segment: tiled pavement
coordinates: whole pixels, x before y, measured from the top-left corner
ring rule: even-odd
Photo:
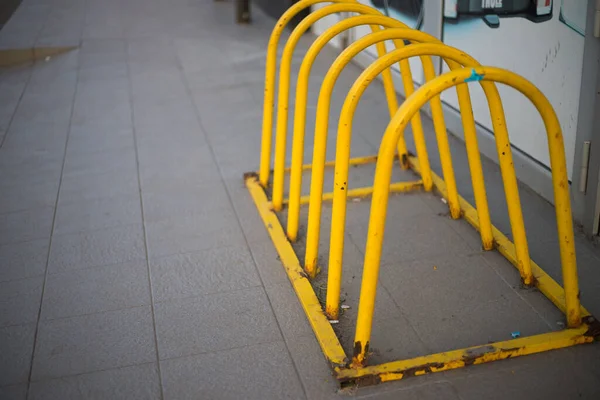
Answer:
[[[340,394],[242,181],[241,173],[258,165],[265,48],[273,21],[254,9],[255,22],[249,26],[235,26],[232,1],[192,0],[26,0],[0,33],[0,48],[78,44],[79,49],[33,66],[0,71],[0,351],[0,399],[304,399],[332,399]],[[585,346],[358,390],[353,396],[377,399],[543,399],[600,398],[600,351],[598,346]],[[353,150],[362,155],[374,153],[387,118],[381,87],[375,83],[365,94],[355,120]],[[525,189],[522,194],[529,225],[539,235],[530,235],[533,257],[558,279],[555,239],[546,235],[552,219],[552,208]],[[596,315],[600,315],[600,252],[580,237],[578,245],[583,301]],[[497,171],[486,164],[495,222],[506,231]],[[437,303],[424,296],[425,303],[408,307],[409,319],[434,326],[440,323],[427,314],[440,309]],[[336,53],[326,49],[314,66],[310,97],[314,101],[320,80]],[[361,70],[351,66],[342,74],[332,110],[340,110],[344,90]],[[453,142],[461,187],[469,198],[468,179],[459,142]],[[473,319],[442,339],[452,345],[455,335],[476,325]],[[456,225],[457,241],[473,242],[472,233]],[[310,35],[302,40],[295,57],[296,67],[311,40]],[[400,338],[407,351],[415,351],[421,339]],[[537,310],[547,310],[547,304],[526,299]],[[394,303],[408,294],[389,292]],[[460,293],[447,292],[448,299],[460,300]],[[470,264],[452,258],[461,270]],[[388,321],[391,333],[398,321]],[[425,246],[423,257],[433,256]],[[417,276],[421,267],[412,261]]]

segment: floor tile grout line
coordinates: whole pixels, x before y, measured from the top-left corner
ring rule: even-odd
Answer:
[[[480,246],[480,251],[475,253],[482,259],[484,264],[509,287],[512,292],[528,306],[541,321],[547,325],[550,331],[554,331],[556,327],[542,315],[542,313],[535,308],[531,302],[522,296],[521,292],[513,287],[510,283],[499,271],[484,255],[491,252],[495,252],[501,256],[502,260],[506,265],[505,267],[510,267],[512,273],[518,274],[518,271],[514,270],[514,266],[502,255],[500,253],[498,249],[494,247],[492,250],[486,251]],[[470,248],[469,242],[458,229],[454,229],[454,224],[446,223]],[[468,228],[474,229],[462,218],[456,221],[469,225]],[[475,230],[476,235],[479,239],[479,232]],[[548,299],[544,295],[538,292],[543,298]]]
[[[47,274],[51,276],[80,271],[84,271],[97,268],[108,267],[115,267],[119,265],[144,261],[145,258],[140,257],[138,258],[134,258],[107,264],[102,264],[84,267],[70,268],[66,270],[57,272],[50,272]],[[188,255],[207,252],[213,250],[228,249],[238,247],[242,247],[246,248],[245,246],[237,245],[225,245],[221,246],[216,246],[209,249],[204,249],[189,251],[172,253],[156,256],[148,256],[148,262],[173,257],[177,255]],[[14,281],[31,278],[42,275],[44,274],[39,274],[28,277],[0,281],[0,283]],[[139,224],[134,224],[126,226],[134,226]],[[35,239],[37,241],[44,239]],[[28,243],[26,242],[18,242],[21,243]],[[9,245],[14,243],[10,243]]]
[[[19,327],[36,324],[36,321],[28,321],[30,322],[25,322],[12,324],[4,325],[0,326],[0,330],[2,329]]]
[[[50,235],[31,237],[24,240],[20,240],[12,242],[4,242],[0,243],[0,247],[18,245],[24,243],[31,242],[35,241],[46,240],[50,238],[51,234],[48,234]],[[44,206],[44,208],[55,208],[52,206]]]
[[[128,227],[140,226],[142,222],[138,222],[134,223],[130,223],[117,225],[108,227],[96,228],[85,230],[59,233],[55,234],[53,232],[53,236],[59,237],[79,235],[83,234],[94,233],[116,229]],[[88,204],[91,202],[89,201],[83,202]],[[62,202],[61,205],[65,205]],[[127,196],[134,197],[129,195]]]
[[[41,204],[36,204],[35,206],[24,208],[9,211],[5,212],[0,212],[0,216],[11,214],[14,214],[27,212],[31,210],[39,210],[43,208],[50,208],[55,206],[53,205],[39,203]],[[7,244],[18,243],[42,239],[45,239],[43,238],[33,238],[26,240],[22,241],[10,242],[0,243],[0,246],[3,246]],[[12,189],[14,188],[9,188]]]
[[[258,288],[263,287],[262,282],[260,284],[225,291],[206,293],[199,294],[177,298],[170,299],[157,301],[156,304],[160,304],[167,303],[175,301],[191,301],[200,299],[206,297],[210,297],[227,294],[236,293],[247,291]]]
[[[52,273],[51,271],[48,275],[52,276],[74,272],[92,270],[90,269],[109,267],[116,267],[120,265],[138,262],[143,262],[144,258],[138,258],[130,259],[113,263],[96,265],[85,267],[72,268],[62,271]],[[188,251],[168,254],[164,255],[149,257],[147,261],[155,261],[173,257],[177,255],[189,255],[201,253],[205,253],[212,250],[216,250],[236,248],[246,248],[245,246],[237,245],[227,245],[223,246],[218,246],[207,249]],[[0,284],[6,282],[22,280],[39,276],[44,274],[39,274],[33,276],[0,281]]]
[[[477,256],[482,259],[483,263],[487,265],[495,275],[499,277],[504,282],[511,292],[515,293],[519,299],[520,299],[547,325],[552,332],[555,328],[550,322],[546,320],[538,310],[526,299],[499,273],[495,267],[488,262],[481,252],[477,252],[475,250],[464,255],[464,257]],[[409,319],[400,305],[396,301],[387,287],[382,282],[382,286],[386,291],[400,312],[411,326],[411,328],[426,348],[428,347],[421,338],[418,332]],[[452,228],[452,224],[447,223],[459,236],[465,243],[469,242],[458,231]],[[387,265],[393,265],[391,262],[381,264],[382,266]],[[435,256],[437,257],[432,257],[432,259],[438,258],[443,256]],[[507,259],[502,259],[506,262],[509,263]],[[499,301],[497,300],[491,300],[488,302]],[[427,259],[418,259],[422,261]],[[407,260],[409,262],[416,260]],[[491,251],[497,251],[496,249]],[[352,240],[351,234],[350,239]]]
[[[58,377],[46,378],[37,380],[30,382],[36,384],[38,383],[42,383],[50,381],[60,380],[77,377],[110,371],[124,369],[139,366],[150,365],[154,365],[156,361],[151,361],[149,362],[144,362],[124,365],[114,368],[105,368],[83,372],[73,374],[65,375]]]
[[[88,229],[78,230],[74,230],[64,231],[56,234],[55,236],[59,237],[71,235],[79,235],[91,233],[95,233],[100,232],[106,230],[116,229],[128,227],[132,227],[137,225],[141,225],[141,220],[140,222],[132,223],[117,224],[104,227]],[[81,202],[84,204],[88,205],[93,202]],[[65,206],[64,202],[62,205]],[[133,195],[129,197],[134,197]]]
[[[550,331],[556,331],[556,325],[554,325],[544,317],[540,311],[527,299],[520,293],[522,292],[518,290],[509,283],[505,277],[501,275],[497,268],[488,261],[485,257],[481,257],[486,265],[505,283],[518,298],[522,301],[549,327]],[[539,290],[533,291],[534,288],[529,288],[529,293],[534,293],[540,296],[540,299],[544,299],[550,302],[550,300],[543,294]],[[554,304],[552,304],[552,308],[558,310]],[[509,261],[503,258],[503,261],[509,263]],[[518,271],[512,271],[517,274],[518,274]],[[525,287],[521,290],[527,290]],[[563,316],[565,315],[561,313]]]
[[[80,314],[78,314],[42,319],[41,321],[45,322],[49,322],[60,321],[70,319],[87,317],[95,315],[99,315],[124,311],[140,308],[144,308],[150,306],[150,302],[146,304],[142,304],[127,306],[111,309],[102,310]]]
[[[498,277],[510,288],[510,291],[516,294],[518,298],[525,302],[525,303],[550,329],[552,332],[553,327],[538,311],[532,304],[523,297],[499,273],[482,255],[481,252],[476,252],[469,244],[469,242],[458,230],[454,229],[454,225],[445,220],[443,223],[447,225],[458,234],[462,241],[466,243],[468,248],[472,250],[465,257],[472,255],[478,255],[482,260],[492,271]],[[422,343],[426,349],[428,346],[424,343],[417,330],[406,315],[402,308],[396,301],[387,287],[383,283],[382,285],[383,289],[387,292],[393,302],[399,310],[401,314],[406,320],[410,324],[411,328]],[[348,235],[355,247],[358,247],[354,241],[352,235]],[[433,212],[435,212],[431,204],[426,204]],[[382,266],[391,263],[382,263]],[[491,301],[497,301],[496,299]]]
[[[150,257],[151,260],[156,261],[163,260],[167,258],[172,258],[178,255],[189,255],[205,253],[211,252],[215,250],[221,250],[238,248],[242,248],[246,249],[245,244],[244,246],[237,244],[231,245],[216,246],[206,249],[195,250],[180,252],[169,254],[152,257]]]
[[[307,389],[299,371],[298,367],[285,340],[285,336],[283,330],[274,310],[272,302],[266,290],[264,282],[256,263],[254,256],[250,250],[250,244],[244,231],[236,208],[232,200],[230,191],[226,183],[220,166],[213,148],[211,144],[209,136],[203,126],[201,115],[192,92],[191,94],[189,83],[185,74],[185,70],[182,62],[177,52],[175,55],[177,61],[180,77],[185,87],[186,92],[192,103],[196,119],[197,119],[201,132],[204,137],[211,155],[221,179],[221,181],[226,191],[229,203],[235,213],[237,225],[243,235],[246,246],[251,255],[255,271],[261,283],[263,293],[265,294],[278,329],[281,336],[284,340],[286,350],[295,372],[297,378],[302,388],[304,398],[308,399]]]
[[[144,206],[142,190],[142,181],[140,173],[140,167],[137,135],[135,123],[135,114],[133,90],[133,83],[131,71],[131,67],[129,58],[130,56],[129,52],[131,44],[129,40],[126,40],[127,64],[128,91],[130,106],[130,113],[134,143],[136,163],[137,173],[137,178],[140,206],[141,211],[145,258],[150,299],[150,305],[152,320],[153,334],[156,357],[160,395],[160,400],[164,399],[164,389],[159,350],[155,308],[149,257],[148,244],[148,240],[146,226],[144,215]]]
[[[403,308],[399,305],[390,291],[386,286],[382,280],[381,282],[381,286],[396,307],[400,313],[400,316],[407,322],[410,327],[411,331],[415,334],[422,346],[431,354],[431,350],[425,342],[415,327],[406,314]],[[358,251],[362,256],[364,258],[363,252],[357,245],[351,235],[348,235],[351,243]],[[360,304],[360,297],[359,299],[358,299]]]
[[[28,66],[31,70],[28,75],[27,79],[23,87],[23,89],[12,114],[7,125],[6,130],[4,135],[0,141],[0,149],[2,149],[5,142],[9,135],[14,120],[20,105],[22,104],[22,100],[29,85],[33,76],[35,68],[35,63],[29,66]]]
[[[227,352],[234,350],[238,350],[243,349],[279,343],[286,344],[283,336],[280,340],[270,340],[262,342],[254,342],[251,344],[229,347],[216,350],[196,352],[184,355],[172,357],[162,358],[159,360],[162,362],[167,361],[184,359],[188,358],[192,358],[205,355],[213,354],[217,354]]]
[[[171,298],[163,300],[154,301],[154,305],[161,305],[167,303],[183,301],[194,301],[206,297],[210,297],[246,291],[248,291],[262,287],[260,284],[240,288],[207,293],[203,293],[180,297]],[[99,314],[104,314],[140,308],[150,307],[151,303],[147,303],[120,307],[95,311],[50,318],[41,319],[42,322],[48,322],[64,320],[68,319],[86,317]],[[35,323],[34,321],[20,323],[0,326],[0,329],[10,327],[27,325]]]
[[[45,275],[45,273],[39,273],[39,274],[28,276],[16,278],[14,279],[0,280],[0,285],[7,283],[13,282],[17,282],[35,278],[37,278],[41,277]]]
[[[398,309],[402,318],[403,318],[410,327],[411,331],[415,334],[422,346],[427,350],[428,354],[433,354],[433,352],[421,336],[417,329],[406,314],[402,307],[398,303],[394,298],[389,290],[382,281],[382,287],[385,291],[394,304]]]
[[[28,66],[31,67],[31,71],[26,81],[25,85],[17,103],[17,105],[10,119],[8,126],[7,126],[5,134],[0,142],[0,148],[2,148],[5,141],[8,136],[10,128],[11,127],[18,108],[21,103],[23,97],[28,86],[31,81],[33,74],[35,70],[36,62],[33,62]],[[31,47],[35,47],[43,30],[47,25],[50,13],[48,13],[42,25],[39,29],[35,36],[34,42]]]
[[[43,23],[36,33],[34,41],[31,46],[32,48],[36,47],[41,37],[43,32],[48,24],[51,14],[57,9],[53,7],[54,8],[50,9],[46,14],[45,12],[45,18]]]
[[[31,386],[35,356],[37,348],[38,337],[40,325],[42,321],[41,316],[42,315],[43,303],[48,275],[53,239],[53,233],[55,225],[60,195],[60,190],[62,185],[63,175],[66,159],[66,151],[68,144],[73,118],[77,96],[77,89],[79,82],[79,75],[77,71],[72,98],[72,102],[64,147],[63,159],[54,209],[51,227],[47,254],[45,270],[40,298],[40,303],[34,335],[34,339],[27,384],[26,395],[28,399]],[[79,53],[77,56],[77,64],[79,61]]]
[[[48,273],[49,276],[53,276],[70,273],[76,273],[80,271],[86,271],[97,268],[111,267],[115,267],[119,265],[132,263],[139,262],[143,262],[144,258],[140,257],[138,258],[130,259],[113,263],[107,264],[102,264],[90,266],[85,267],[71,268],[61,271]]]

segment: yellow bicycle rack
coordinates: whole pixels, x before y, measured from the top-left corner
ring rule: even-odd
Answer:
[[[262,145],[259,176],[260,181],[263,186],[267,185],[270,174],[270,165],[273,119],[273,109],[275,97],[275,85],[277,58],[277,51],[279,40],[283,31],[290,20],[303,10],[315,4],[322,3],[334,3],[343,5],[330,13],[345,11],[363,13],[382,14],[374,9],[360,4],[355,0],[301,0],[285,12],[277,22],[269,41],[267,49],[264,94],[265,92],[263,116]],[[291,68],[291,58],[295,45],[303,33],[318,19],[330,14],[322,11],[317,18],[311,17],[311,23],[296,27],[289,40],[282,59],[281,71]],[[391,116],[397,108],[397,101],[390,70],[383,72],[384,85]],[[280,95],[284,94],[287,102],[287,91],[289,87],[289,76],[280,83]],[[284,155],[283,159],[278,162],[285,164],[285,144],[280,142],[281,149],[279,153]],[[377,46],[377,51],[379,55],[385,54],[385,45],[382,43]],[[379,26],[372,26],[373,31],[379,30]]]
[[[527,80],[507,70],[480,65],[475,59],[427,34],[407,27],[401,23],[353,1],[338,1],[309,15],[293,31],[285,46],[280,67],[274,165],[271,172],[271,151],[276,63],[278,40],[286,23],[301,10],[322,0],[302,0],[289,9],[278,21],[270,39],[267,56],[262,146],[259,173],[246,173],[245,182],[266,227],[327,360],[331,363],[340,382],[373,383],[452,369],[591,342],[600,338],[600,325],[580,303],[568,181],[562,133],[555,111],[544,95]],[[518,269],[524,285],[535,287],[566,315],[567,326],[564,330],[376,365],[367,366],[389,193],[415,190],[436,191],[446,199],[452,219],[463,218],[479,231],[483,250],[497,250]],[[516,177],[502,103],[495,83],[502,83],[522,93],[536,108],[544,122],[548,137],[564,289],[530,259]],[[351,358],[346,355],[329,321],[338,318],[341,289],[347,198],[372,195],[371,206],[353,351]],[[480,83],[489,105],[514,243],[491,224],[468,82]],[[350,158],[352,119],[361,96],[371,82],[381,73],[391,118],[376,156]],[[329,41],[343,31],[361,25],[370,25],[373,32],[350,45],[336,59],[323,80],[318,98],[312,164],[303,164],[308,85],[312,65],[318,54]],[[458,194],[440,96],[443,91],[455,87],[458,96],[475,202],[475,208]],[[379,56],[359,77],[350,89],[342,108],[337,132],[335,161],[325,161],[330,103],[334,85],[341,71],[357,54],[373,44],[377,46]],[[285,166],[289,93],[292,53],[301,35],[320,18],[338,12],[355,12],[363,15],[348,18],[334,25],[317,38],[309,49],[301,65],[296,87],[291,167]],[[333,200],[329,252],[326,304],[323,309],[309,281],[318,274],[317,262],[323,201]],[[419,111],[427,102],[430,106],[442,169],[443,179],[431,170]],[[349,165],[376,163],[373,186],[348,190]],[[304,266],[291,245],[299,236],[300,206],[309,204]],[[390,69],[394,63],[399,63],[406,99],[398,109]],[[408,59],[420,56],[426,82],[415,91]],[[392,182],[391,178],[396,158],[400,167],[413,170],[422,179],[410,182]],[[417,156],[408,153],[404,140],[404,130],[411,122]],[[441,57],[452,71],[436,77],[431,56]],[[333,193],[322,192],[326,167],[334,167]],[[311,171],[310,196],[301,196],[302,171]],[[286,232],[275,213],[288,205]],[[286,174],[290,175],[289,199],[284,199],[284,182]],[[385,54],[384,41],[394,41],[397,50]],[[266,189],[272,190],[272,199],[268,198]],[[269,176],[272,171],[273,183],[269,186]]]

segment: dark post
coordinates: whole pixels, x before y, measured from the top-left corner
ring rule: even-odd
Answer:
[[[248,23],[251,21],[250,14],[250,0],[236,0],[236,15],[237,23],[241,24],[242,23]]]

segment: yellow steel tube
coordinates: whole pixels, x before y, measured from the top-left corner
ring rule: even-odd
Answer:
[[[372,77],[371,72],[367,69],[354,84],[348,95],[341,114],[337,139],[336,160],[334,180],[332,216],[329,255],[326,312],[331,319],[338,319],[342,272],[346,206],[349,156],[351,138],[352,116],[363,92]],[[452,217],[457,219],[460,215],[460,206],[443,115],[442,105],[438,95],[431,100],[432,114],[448,196],[448,201]],[[476,178],[483,179],[480,159],[471,154],[478,151],[476,145],[474,119],[470,127],[468,115],[473,116],[467,85],[463,84],[458,88],[461,110],[465,113],[466,128],[471,134],[466,141],[471,156],[469,164]],[[485,248],[491,250],[493,243],[493,236],[487,201],[484,182],[474,179],[474,190],[480,203],[483,203],[480,211],[482,218],[481,238]],[[455,50],[455,54],[447,61],[451,68],[456,68],[459,60],[466,65],[474,66],[479,65],[475,60]],[[380,70],[395,62],[388,55],[379,59],[370,67]],[[424,57],[423,62],[426,79],[430,80],[435,75],[430,58]],[[394,29],[369,35],[373,37],[380,36],[393,35]],[[443,44],[438,42],[433,48],[422,45],[413,45],[411,49],[426,48],[434,50]],[[427,152],[423,141],[422,146],[417,146],[417,151],[420,157]],[[392,53],[401,55],[402,51],[396,51]],[[503,115],[499,115],[497,119],[504,119]]]
[[[294,117],[292,156],[290,176],[289,203],[287,217],[287,238],[293,242],[297,239],[299,223],[301,189],[302,185],[302,167],[304,152],[304,145],[308,91],[310,72],[315,59],[324,46],[334,37],[345,30],[361,25],[378,25],[388,28],[407,28],[405,24],[391,18],[379,15],[360,15],[341,21],[329,28],[316,39],[307,52],[301,65],[296,86],[296,95]],[[406,154],[406,146],[402,137],[398,145],[405,150],[399,150],[399,154]],[[397,111],[390,109],[390,117]]]
[[[466,84],[458,84],[456,88],[458,99],[461,105],[460,109],[466,148],[476,208],[479,221],[479,228],[483,250],[492,250],[494,247],[494,241],[491,221],[480,154],[477,137],[476,128],[468,85]]]
[[[305,261],[305,268],[310,275],[316,271],[316,263],[318,252],[322,190],[322,184],[324,172],[323,167],[318,163],[313,162],[313,167],[311,185],[311,199],[309,207],[309,216],[307,234],[307,243]],[[436,126],[436,134],[440,140],[440,148],[448,151],[442,151],[442,163],[449,186],[450,199],[449,203],[455,217],[459,211],[457,191],[454,182],[454,178],[443,118],[441,110],[441,102],[436,105],[431,108],[435,118],[438,122]],[[314,160],[324,160],[325,147],[327,131],[327,118],[319,119],[320,108],[318,104],[317,109],[317,124],[315,134],[315,147],[313,153]],[[413,129],[417,150],[421,154],[425,154],[421,160],[421,164],[426,172],[422,173],[425,188],[427,189],[426,176],[432,177],[426,153],[424,136],[419,128],[415,129],[413,124]],[[356,42],[349,49],[355,46],[368,46],[379,40],[393,39],[391,32],[387,30],[369,35]],[[439,41],[431,36],[418,31],[408,30],[408,35],[413,35],[410,40],[417,41]],[[491,224],[483,223],[482,237],[483,243],[491,242]],[[482,209],[482,221],[490,221],[489,212],[486,207]],[[474,59],[468,58],[471,65],[479,65]],[[485,200],[485,189],[483,185],[479,186],[483,191],[483,197]],[[401,63],[409,64],[407,60],[402,60]],[[465,107],[461,102],[461,111]],[[325,106],[328,113],[328,102]],[[330,70],[334,70],[335,63]],[[337,59],[342,59],[343,54]],[[478,167],[471,164],[472,168]],[[476,186],[475,192],[479,193]],[[337,279],[335,275],[331,279]]]
[[[250,174],[245,177],[246,185],[254,202],[277,252],[300,303],[311,325],[317,339],[327,360],[334,365],[342,366],[347,363],[346,355],[328,320],[323,313],[321,305],[311,286],[310,282],[303,273],[300,263],[280,224],[277,216],[271,209],[265,193],[254,175]]]
[[[423,185],[421,179],[416,181],[397,182],[390,185],[390,193],[396,193],[414,191],[422,188]],[[348,192],[348,198],[359,198],[369,196],[373,190],[372,186],[365,187],[350,189]],[[333,198],[333,191],[328,193],[324,193],[322,197],[323,201],[331,201]],[[303,196],[299,199],[301,204],[309,204],[309,196]],[[284,199],[284,205],[286,202]]]
[[[352,118],[362,94],[371,80],[363,77],[372,77],[372,69],[380,71],[391,65],[388,58],[384,56],[373,63],[357,80],[350,90],[342,109],[338,128],[335,171],[334,178],[332,217],[329,254],[326,312],[330,318],[337,319],[339,310],[339,302],[341,286],[344,240],[348,174],[352,124]],[[446,128],[444,121],[441,100],[437,95],[431,102],[432,116],[439,149],[442,168],[448,192],[448,201],[451,214],[453,218],[459,218],[461,212]],[[372,38],[379,37],[409,39],[403,29],[391,29],[370,35]],[[422,60],[426,81],[435,78],[435,71],[430,57],[423,57]],[[423,137],[416,137],[418,158],[427,157],[427,151]],[[437,44],[425,48],[434,50],[443,44],[436,40]],[[413,51],[426,45],[421,44],[409,46]],[[398,54],[403,52],[399,49]]]
[[[311,67],[319,52],[326,43],[338,34],[345,30],[358,25],[377,24],[386,28],[405,28],[405,24],[391,18],[378,15],[363,15],[349,18],[334,25],[318,37],[308,51],[301,65],[296,88],[292,156],[292,165],[290,169],[290,184],[289,205],[287,217],[287,236],[292,241],[296,241],[299,223],[300,202],[302,181],[302,169],[308,89],[308,81]],[[473,178],[474,193],[482,227],[481,232],[483,247],[488,250],[493,247],[493,241],[487,199],[483,182]],[[465,141],[469,148],[469,142],[473,141],[477,149],[475,124],[467,85],[459,85],[457,89],[465,136]],[[469,152],[469,164],[472,177],[483,176],[479,152]],[[444,123],[441,117],[436,133],[440,146],[448,149],[445,126],[439,126]],[[457,194],[455,196],[450,189],[449,204],[453,218],[457,218],[460,210],[457,204]],[[422,33],[416,42],[440,42],[435,37]],[[454,181],[454,176],[452,168],[445,167],[444,175],[448,181]],[[448,66],[453,69],[461,66],[456,63],[447,59]],[[398,144],[399,148],[407,149],[402,136]],[[442,161],[443,166],[452,166],[451,160],[447,162]],[[399,150],[399,154],[407,154],[405,152]],[[432,107],[435,114],[437,107]],[[440,138],[440,131],[445,135]],[[440,154],[451,154],[447,151]],[[456,186],[449,182],[450,187]],[[480,65],[473,60],[475,65]]]
[[[318,20],[328,15],[343,12],[351,12],[365,14],[382,14],[375,9],[358,3],[342,3],[330,5],[313,12],[303,19],[293,31],[286,44],[282,54],[279,75],[279,80],[276,129],[275,130],[275,156],[273,176],[272,205],[275,211],[282,210],[284,188],[286,151],[289,97],[290,80],[293,52],[302,35]],[[397,110],[397,101],[394,93],[393,98],[389,97],[388,101],[391,115]],[[378,51],[380,56],[385,54],[385,44],[381,42]],[[390,75],[385,87],[393,87]],[[372,26],[373,32],[380,29],[376,26]]]
[[[366,249],[354,347],[353,364],[356,368],[364,363],[369,345],[380,260],[386,219],[389,190],[396,141],[411,119],[427,101],[449,88],[465,82],[480,80],[498,82],[513,87],[525,95],[535,105],[543,120],[547,133],[551,164],[556,214],[564,284],[567,322],[569,327],[574,328],[581,324],[581,316],[573,231],[564,146],[560,125],[555,112],[546,97],[533,85],[525,79],[509,71],[491,67],[466,68],[449,72],[425,84],[404,102],[386,129],[378,155]],[[448,52],[447,47],[439,52]],[[446,58],[446,54],[438,54]]]
[[[270,173],[270,167],[272,136],[273,114],[277,57],[277,50],[279,39],[285,27],[293,17],[303,10],[315,4],[322,3],[352,3],[356,0],[300,0],[287,10],[278,20],[270,36],[267,48],[264,91],[263,117],[259,174],[259,180],[262,186],[267,187]]]
[[[498,102],[489,102],[490,114],[499,117],[492,117],[492,123],[503,182],[509,217],[520,272],[524,284],[528,286],[533,283],[533,278],[527,241],[518,188],[517,180],[513,161],[511,148],[502,103]],[[484,84],[484,91],[487,90]]]
[[[359,157],[351,158],[350,165],[356,166],[357,165],[361,165],[373,163],[376,161],[377,157],[376,155],[372,155],[368,156],[363,156]],[[302,170],[307,171],[312,169],[312,164],[302,164]],[[331,161],[326,161],[325,166],[328,167],[332,167],[336,164],[334,160],[329,160]],[[287,167],[285,171],[289,173],[291,171],[291,167]]]
[[[558,331],[493,343],[418,357],[411,359],[390,362],[358,369],[336,367],[336,377],[339,381],[346,382],[353,379],[363,379],[367,381],[378,381],[377,377],[382,382],[401,379],[405,377],[422,375],[433,372],[437,372],[511,358],[562,348],[569,347],[574,345],[594,342],[594,337],[588,333],[590,327],[583,325],[578,328]]]
[[[319,95],[317,106],[314,140],[312,171],[311,176],[310,197],[305,256],[305,270],[309,275],[314,277],[317,269],[318,247],[320,232],[320,223],[327,138],[330,102],[334,84],[342,69],[359,53],[371,45],[384,41],[386,36],[378,36],[373,40],[373,34],[382,34],[388,30],[384,30],[366,36],[356,41],[342,52],[336,59],[328,71],[323,81]],[[408,75],[409,79],[403,78],[404,82],[412,81],[408,60],[402,60],[400,64],[400,71],[403,76]],[[422,165],[428,169],[422,175],[426,190],[432,189],[431,171],[428,164]],[[420,124],[413,124],[413,135],[424,143],[424,135]],[[416,30],[406,29],[407,38],[411,35],[422,38],[431,36]]]
[[[525,229],[521,208],[517,182],[507,128],[506,129],[505,117],[498,90],[492,82],[482,82],[482,87],[488,101],[497,149],[511,227],[513,234],[519,269],[525,285],[532,285],[533,279]],[[478,215],[481,227],[480,231],[483,248],[490,251],[493,247],[494,242],[481,161],[477,140],[476,128],[467,84],[459,84],[456,88],[461,111],[461,115],[465,136],[465,141]],[[446,60],[451,68],[457,68],[456,61]],[[480,66],[476,63],[462,64],[468,66]]]
[[[462,122],[463,126],[464,136],[472,182],[474,196],[481,227],[480,233],[483,249],[488,250],[493,249],[494,244],[491,221],[484,180],[480,154],[478,145],[475,121],[468,86],[467,84],[459,84],[456,88]],[[451,70],[462,67],[462,65],[453,60],[447,59],[446,61]],[[455,198],[453,191],[448,191],[448,201],[449,205],[458,200],[458,193]],[[486,93],[486,96],[493,97],[496,101],[500,102],[498,91],[492,91],[495,93]],[[480,64],[473,59],[471,63],[463,64],[466,66],[479,66]],[[449,146],[446,136],[443,140],[449,154]],[[445,181],[447,173],[443,170]],[[431,102],[435,101],[440,97],[435,97]],[[503,113],[499,118],[504,118]],[[441,141],[438,136],[438,143]],[[452,214],[452,206],[450,210]],[[453,214],[452,218],[456,218]]]
[[[444,181],[445,181],[448,188],[448,204],[451,216],[454,220],[460,218],[461,212],[458,193],[452,160],[447,131],[444,119],[442,104],[440,96],[434,96],[430,102],[432,119],[436,136]],[[430,58],[424,57],[429,62],[423,62],[425,80],[428,81],[435,78],[435,70]],[[460,103],[461,112],[464,108],[464,104]],[[347,163],[346,158],[342,162]],[[338,141],[340,136],[338,133]]]
[[[338,125],[333,192],[332,218],[330,239],[326,304],[326,313],[330,319],[338,319],[341,284],[345,227],[346,206],[348,187],[348,175],[351,141],[352,121],[354,113],[362,95],[374,77],[372,71],[377,70],[379,73],[394,63],[386,61],[390,58],[386,56],[378,59],[365,70],[352,86],[343,105]],[[432,101],[432,115],[437,138],[440,142],[440,154],[447,184],[452,195],[449,201],[453,216],[460,217],[460,209],[450,154],[441,101],[438,96],[438,101]],[[389,29],[369,36],[378,37],[412,39],[405,29]],[[430,80],[436,77],[432,61],[429,57],[423,57],[422,61],[426,80]],[[428,157],[424,137],[415,136],[418,157]],[[445,45],[437,43],[432,45],[416,44],[394,51],[393,53],[413,53],[423,46],[434,46],[434,48]]]

